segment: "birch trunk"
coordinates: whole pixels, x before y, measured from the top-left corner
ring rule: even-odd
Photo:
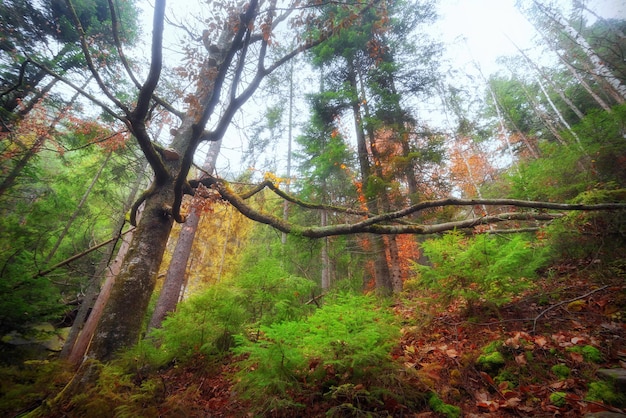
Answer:
[[[612,90],[617,93],[617,97],[620,103],[624,103],[626,99],[626,86],[622,84],[618,78],[614,76],[611,70],[606,66],[604,62],[594,51],[583,36],[565,19],[560,14],[554,13],[543,6],[536,0],[534,0],[535,5],[547,16],[559,25],[562,29],[584,53],[593,67],[593,73],[602,78],[607,82]]]

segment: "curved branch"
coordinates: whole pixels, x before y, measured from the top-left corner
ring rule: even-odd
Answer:
[[[271,190],[280,197],[287,201],[295,204],[301,207],[309,209],[316,209],[362,216],[367,216],[369,212],[362,210],[358,210],[330,205],[306,202],[291,195],[283,191],[272,182],[270,180],[266,180],[249,191],[240,194],[240,197],[245,200],[260,192],[262,189],[267,188]]]
[[[93,103],[102,108],[103,112],[104,111],[114,118],[124,122],[127,120],[124,117],[118,114],[110,107],[108,105],[89,93],[82,88],[78,86],[61,75],[48,68],[43,64],[39,62],[32,57],[28,57],[29,61],[31,62],[49,75],[60,81],[68,86]]]
[[[477,218],[431,225],[405,224],[387,224],[390,222],[420,211],[432,208],[451,206],[509,206],[533,209],[547,209],[568,211],[626,210],[626,204],[620,203],[609,203],[592,205],[574,204],[567,204],[509,199],[463,199],[451,198],[440,200],[423,202],[404,209],[371,217],[352,224],[343,224],[320,227],[304,227],[290,223],[273,215],[256,210],[249,205],[223,181],[211,177],[211,182],[223,197],[245,216],[255,221],[269,225],[282,232],[295,234],[312,238],[320,238],[329,236],[362,233],[389,234],[433,234],[461,228],[469,228],[477,225],[498,223],[506,221],[521,220],[549,221],[563,216],[562,213],[522,212],[505,213]]]
[[[0,97],[6,95],[20,87],[23,84],[26,68],[29,62],[33,62],[28,57],[20,64],[20,68],[17,82],[14,85],[3,91],[0,91]]]
[[[123,66],[134,85],[139,91],[142,87],[141,84],[132,70],[123,50],[121,41],[119,37],[119,20],[112,0],[108,0],[112,23],[113,32],[112,30],[115,45],[119,56]],[[152,98],[153,100],[174,115],[181,119],[183,118],[184,114],[175,108],[164,100],[153,93]]]

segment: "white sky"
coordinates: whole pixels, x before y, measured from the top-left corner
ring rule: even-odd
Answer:
[[[532,26],[515,6],[516,0],[439,0],[438,7],[441,17],[436,29],[441,35],[443,40],[450,45],[448,55],[454,57],[456,62],[462,66],[477,60],[486,76],[498,70],[496,60],[499,56],[516,55],[517,51],[508,38],[524,49],[532,46],[532,42],[535,32]],[[587,7],[593,10],[599,15],[607,18],[618,17],[626,18],[626,0],[586,0]],[[573,0],[562,0],[566,4],[571,4]],[[520,0],[524,3],[533,3],[529,0]],[[466,39],[466,43],[460,40]],[[544,0],[540,2],[548,3]]]

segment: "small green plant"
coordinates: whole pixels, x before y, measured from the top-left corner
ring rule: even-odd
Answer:
[[[548,260],[548,253],[546,249],[519,236],[510,239],[506,239],[484,235],[469,237],[459,232],[449,232],[442,237],[424,242],[422,246],[433,267],[413,264],[420,278],[421,285],[439,294],[441,299],[446,302],[456,298],[461,298],[469,304],[488,301],[498,306],[509,301],[512,296],[533,285],[530,279],[536,276],[536,270],[545,265]]]
[[[477,364],[484,370],[492,371],[496,370],[505,365],[506,361],[502,353],[498,352],[493,352],[493,353],[481,355],[477,360]]]
[[[549,399],[552,404],[558,407],[563,407],[564,405],[565,407],[567,394],[564,392],[555,392],[551,394],[550,393]]]
[[[506,364],[506,360],[504,356],[500,350],[503,346],[501,341],[493,341],[481,349],[483,354],[478,357],[476,364],[482,369],[486,371],[495,371],[499,369]]]
[[[432,393],[429,399],[429,407],[435,412],[443,415],[449,418],[457,418],[461,416],[461,408],[457,406],[446,404],[436,393]]]
[[[552,366],[551,370],[555,375],[559,377],[559,379],[567,379],[569,376],[571,371],[569,367],[568,367],[563,364],[557,364],[553,366]]]

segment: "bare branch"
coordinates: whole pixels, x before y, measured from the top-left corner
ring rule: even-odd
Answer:
[[[94,246],[93,246],[82,252],[66,259],[58,263],[51,267],[44,270],[38,272],[33,278],[42,277],[61,267],[79,259],[100,248],[118,239],[122,236],[136,229],[133,227],[126,231]]]
[[[626,210],[626,203],[608,203],[592,205],[574,204],[567,204],[509,199],[463,199],[451,198],[434,201],[428,201],[413,205],[404,209],[374,216],[352,224],[343,224],[320,227],[305,227],[290,223],[271,214],[259,211],[246,203],[243,198],[232,190],[225,181],[210,177],[202,182],[214,185],[224,199],[230,203],[245,216],[255,221],[269,225],[283,232],[314,238],[361,233],[390,234],[433,234],[455,229],[470,228],[479,225],[498,223],[508,221],[547,221],[562,217],[563,213],[527,212],[512,212],[432,225],[406,224],[389,224],[390,221],[396,221],[411,214],[428,209],[450,206],[508,206],[532,209],[546,209],[567,211]]]

